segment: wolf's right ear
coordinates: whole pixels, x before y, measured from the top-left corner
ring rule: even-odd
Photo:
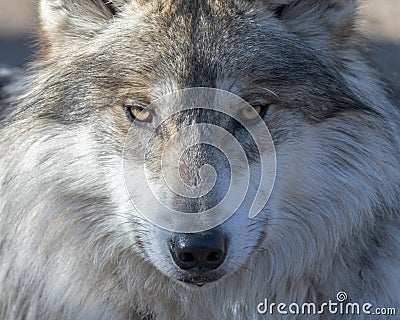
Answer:
[[[342,45],[349,41],[350,37],[354,32],[355,21],[357,16],[357,10],[358,0],[268,0],[268,3],[276,17],[282,21],[288,29],[298,35],[301,39],[321,48],[321,44],[328,44],[332,48]]]
[[[46,41],[52,46],[63,47],[66,43],[70,44],[77,40],[84,38],[91,38],[103,29],[106,25],[122,8],[128,0],[118,0],[114,1],[102,0],[40,0],[40,19],[42,34]]]

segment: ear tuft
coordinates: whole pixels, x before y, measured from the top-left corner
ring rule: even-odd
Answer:
[[[338,42],[348,37],[353,31],[357,8],[357,0],[272,0],[274,7],[274,15],[285,23],[289,29],[305,40],[311,43],[319,40],[332,40]]]
[[[117,7],[115,7],[113,1],[99,0],[40,0],[40,14],[41,28],[45,38],[50,44],[59,46],[67,42],[71,43],[77,39],[93,37],[110,21],[117,12]]]

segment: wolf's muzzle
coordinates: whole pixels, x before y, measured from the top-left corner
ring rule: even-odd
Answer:
[[[205,273],[218,268],[225,261],[226,255],[226,237],[220,229],[213,229],[205,232],[189,234],[174,234],[170,239],[170,244],[169,242],[171,256],[178,267],[183,270],[190,271],[200,274]]]

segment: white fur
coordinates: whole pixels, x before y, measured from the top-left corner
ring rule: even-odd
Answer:
[[[69,127],[24,113],[10,115],[2,124],[0,137],[0,318],[9,320],[58,319],[105,320],[144,319],[152,314],[156,320],[188,319],[199,320],[222,319],[266,319],[257,312],[257,305],[267,299],[275,303],[309,302],[322,303],[335,299],[337,291],[345,291],[352,302],[371,303],[375,307],[400,307],[400,222],[398,216],[400,184],[400,118],[399,111],[391,104],[373,72],[359,56],[357,49],[337,48],[332,55],[329,51],[331,38],[335,38],[331,23],[338,17],[347,19],[350,6],[341,11],[300,23],[294,16],[287,27],[332,61],[358,99],[364,104],[379,112],[380,116],[349,111],[341,116],[318,123],[301,122],[301,127],[288,122],[292,134],[277,148],[278,174],[274,190],[265,210],[252,221],[244,214],[236,214],[221,226],[232,242],[227,260],[221,267],[227,276],[201,288],[176,281],[174,277],[178,271],[169,254],[166,242],[169,234],[147,222],[132,206],[125,188],[121,155],[116,155],[110,145],[120,138],[110,129],[114,124],[111,116],[106,114],[91,126],[79,125]],[[80,43],[79,31],[89,29],[81,38],[92,36],[107,24],[109,16],[98,2],[85,6],[86,13],[97,13],[92,21],[79,19],[79,3],[72,1],[47,1],[41,1],[41,15],[48,38],[55,32],[63,33],[62,44]],[[35,104],[37,96],[54,99],[54,92],[44,92],[46,85],[59,70],[53,67],[50,71],[44,68],[31,82],[36,84],[20,97],[20,107]],[[286,319],[394,319],[388,316],[310,316],[287,316]],[[176,87],[175,83],[158,83],[150,92],[157,97]],[[96,140],[99,125],[113,133],[103,141]],[[316,26],[320,35],[313,38],[309,33]],[[317,7],[309,12],[328,13]],[[278,314],[267,319],[285,319]],[[136,1],[127,12],[138,8]],[[344,1],[337,0],[339,7],[343,8]],[[73,60],[67,52],[62,58],[68,59]],[[68,29],[62,26],[68,20]],[[63,52],[58,42],[55,46]]]

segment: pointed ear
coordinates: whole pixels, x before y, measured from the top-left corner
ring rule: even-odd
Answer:
[[[72,44],[77,40],[84,38],[91,38],[103,29],[105,26],[121,8],[125,2],[124,0],[111,1],[105,0],[40,0],[40,16],[41,28],[43,37],[51,46],[62,47],[66,44]]]
[[[357,0],[271,0],[274,3],[275,15],[285,23],[289,29],[298,35],[298,36],[311,44],[321,45],[317,40],[322,40],[334,46],[344,41],[353,34],[357,8]]]

